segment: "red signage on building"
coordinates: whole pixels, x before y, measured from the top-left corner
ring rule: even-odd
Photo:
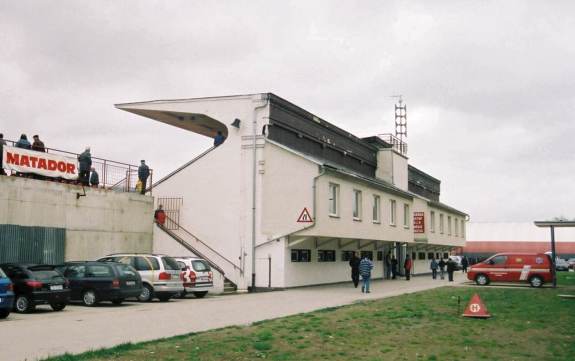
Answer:
[[[4,168],[12,170],[16,172],[25,173],[32,173],[44,176],[73,180],[78,178],[78,161],[77,159],[54,154],[35,151],[20,148],[3,146],[3,164]]]
[[[414,233],[425,233],[425,231],[424,212],[414,212],[413,220],[414,226]]]

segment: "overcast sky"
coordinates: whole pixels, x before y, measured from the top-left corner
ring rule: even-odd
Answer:
[[[17,139],[21,133],[40,134],[47,146],[80,152],[89,144],[94,156],[132,163],[144,159],[162,176],[209,147],[213,140],[115,109],[113,103],[263,92],[272,92],[361,137],[394,131],[393,94],[403,94],[408,107],[408,136],[410,163],[442,180],[442,201],[469,213],[474,221],[529,221],[560,216],[575,217],[575,145],[575,64],[575,1],[506,1],[264,1],[15,1],[0,0],[0,93],[1,97],[0,130],[9,139]]]

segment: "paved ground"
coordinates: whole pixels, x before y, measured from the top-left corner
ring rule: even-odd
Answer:
[[[53,312],[44,307],[39,307],[37,313],[24,315],[13,314],[6,320],[0,322],[0,354],[3,361],[33,360],[67,352],[78,353],[128,342],[138,342],[235,325],[249,324],[253,322],[306,312],[318,309],[349,304],[362,300],[384,298],[448,285],[448,281],[432,280],[430,276],[413,277],[409,282],[402,280],[384,281],[374,280],[371,294],[362,294],[359,288],[355,290],[351,284],[345,284],[311,287],[264,293],[206,297],[202,299],[173,300],[167,303],[127,303],[121,306],[114,306],[105,304],[92,308],[71,305],[61,312]],[[467,281],[459,272],[453,285]]]

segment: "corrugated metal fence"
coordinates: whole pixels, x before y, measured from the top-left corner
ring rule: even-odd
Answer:
[[[41,227],[32,227],[13,225],[0,225],[0,263],[9,262],[17,262],[55,264],[63,262],[65,253],[65,228]]]

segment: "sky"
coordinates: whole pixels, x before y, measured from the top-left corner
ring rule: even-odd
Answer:
[[[575,2],[569,1],[317,1],[120,1],[52,1],[0,0],[0,131],[8,139],[17,139],[21,133],[39,134],[48,147],[80,152],[89,145],[94,156],[135,164],[144,158],[160,177],[207,149],[213,140],[113,108],[114,104],[152,100],[272,92],[360,137],[394,132],[394,95],[401,93],[408,108],[409,163],[441,180],[441,201],[469,213],[473,222],[527,222],[562,216],[575,219],[574,156],[575,114]]]

